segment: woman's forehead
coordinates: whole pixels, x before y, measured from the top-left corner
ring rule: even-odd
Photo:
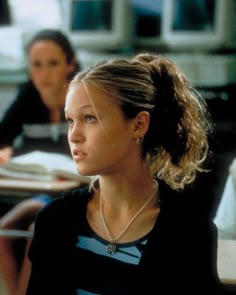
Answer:
[[[114,102],[112,98],[112,92],[109,97],[109,95],[103,91],[92,86],[81,83],[77,83],[79,84],[72,84],[70,88],[69,89],[66,100],[66,104],[65,109],[67,109],[72,104],[77,107],[91,106],[92,108],[97,110],[101,110],[109,108],[109,109],[118,108],[118,107]]]

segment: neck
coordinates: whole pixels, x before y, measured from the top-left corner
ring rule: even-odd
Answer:
[[[122,230],[117,233],[116,235],[112,234],[106,220],[105,219],[103,208],[103,199],[101,195],[100,196],[100,206],[99,204],[101,218],[105,231],[109,240],[109,242],[106,247],[106,251],[110,254],[112,255],[116,253],[117,249],[117,245],[115,243],[119,241],[119,239],[123,237],[122,236],[126,234],[130,227],[136,220],[141,213],[145,210],[157,194],[158,186],[158,184],[156,180],[155,183],[155,187],[153,191],[149,196],[147,200],[138,208],[132,216],[122,229]]]
[[[59,90],[55,92],[45,93],[41,93],[41,98],[43,102],[48,108],[50,110],[57,110],[62,109],[65,103],[66,96],[67,90],[67,85],[62,86]]]
[[[61,116],[62,110],[64,106],[65,102],[66,92],[67,92],[66,87],[63,87],[60,93],[52,93],[43,95],[42,98],[43,103],[45,104],[49,111],[50,115],[50,121],[55,123],[56,122],[60,122],[61,120]]]
[[[112,211],[114,215],[118,215],[122,211],[130,212],[131,215],[148,199],[153,192],[156,185],[151,175],[149,178],[135,179],[128,179],[123,178],[118,180],[110,179],[108,180],[103,178],[99,180],[99,190],[104,202],[105,207],[109,208],[109,211]]]

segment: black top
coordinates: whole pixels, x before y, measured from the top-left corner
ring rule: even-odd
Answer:
[[[86,208],[90,193],[86,187],[66,192],[63,197],[55,200],[40,211],[37,216],[34,236],[29,253],[29,257],[32,262],[32,271],[28,288],[27,295],[56,294],[70,295],[75,294],[78,289],[91,292],[85,294],[107,294],[111,295],[120,294],[201,294],[206,291],[210,294],[223,294],[217,273],[217,236],[216,227],[210,219],[207,207],[203,202],[196,202],[193,189],[189,188],[183,193],[173,191],[162,182],[159,182],[160,196],[160,213],[153,228],[147,237],[147,243],[143,245],[142,253],[139,263],[135,265],[127,262],[114,259],[112,255],[105,254],[105,247],[92,251],[77,245],[83,242],[84,236],[88,240],[93,237],[92,231],[88,229],[88,224],[86,216]]]
[[[29,81],[21,86],[18,94],[15,100],[6,112],[0,124],[0,147],[9,146],[13,146],[15,138],[19,135],[23,136],[21,137],[22,143],[19,150],[15,153],[23,153],[35,150],[39,150],[56,152],[69,153],[69,150],[67,136],[67,125],[64,118],[64,110],[62,107],[62,122],[54,124],[50,123],[50,116],[49,111],[42,101],[39,93],[31,81]]]

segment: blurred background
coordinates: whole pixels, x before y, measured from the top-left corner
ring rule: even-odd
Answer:
[[[33,0],[0,0],[0,121],[8,105],[15,99],[19,86],[28,79],[27,67],[24,48],[28,40],[34,33],[43,28],[58,28],[67,34],[75,49],[83,69],[100,60],[131,56],[135,53],[149,51],[166,55],[179,65],[194,87],[203,95],[209,108],[215,129],[213,136],[210,140],[213,157],[210,165],[211,171],[203,180],[199,179],[197,185],[199,192],[199,203],[206,199],[214,216],[223,191],[224,185],[228,175],[229,166],[235,157],[236,151],[236,28],[236,0]],[[4,294],[1,290],[0,294]]]
[[[24,46],[31,35],[42,28],[59,28],[65,32],[75,47],[79,60],[84,68],[99,60],[123,56],[129,56],[138,52],[150,51],[159,52],[168,56],[179,65],[191,82],[205,98],[211,114],[215,128],[215,133],[212,139],[212,149],[214,154],[212,172],[209,176],[209,182],[204,182],[200,187],[205,188],[199,193],[213,195],[214,208],[216,207],[221,195],[228,172],[228,168],[235,155],[236,113],[236,25],[236,0],[89,0],[0,0],[0,120],[8,105],[15,99],[16,93],[20,84],[27,80],[28,75],[24,51]]]

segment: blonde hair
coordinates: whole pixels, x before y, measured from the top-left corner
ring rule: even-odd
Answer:
[[[182,189],[187,184],[191,183],[195,178],[197,173],[206,171],[203,164],[208,154],[209,149],[208,142],[208,134],[211,129],[210,121],[204,100],[195,89],[191,87],[185,76],[182,72],[172,61],[161,55],[149,53],[141,53],[129,59],[122,59],[100,62],[84,71],[77,74],[71,83],[71,86],[78,83],[82,82],[87,85],[98,87],[107,93],[121,109],[127,119],[134,118],[139,112],[144,110],[150,112],[150,122],[149,129],[144,138],[142,144],[142,151],[143,159],[148,163],[151,173],[164,181],[174,189]]]

